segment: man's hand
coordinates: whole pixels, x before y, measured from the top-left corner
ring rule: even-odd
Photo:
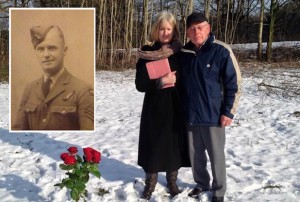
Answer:
[[[164,85],[175,84],[176,82],[176,71],[172,71],[174,72],[171,72],[166,75],[162,77],[162,81]]]
[[[232,119],[226,116],[222,115],[221,118],[220,123],[221,121],[221,126],[223,127],[230,126],[232,122]]]

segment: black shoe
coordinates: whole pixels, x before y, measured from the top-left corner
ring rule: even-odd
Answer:
[[[220,197],[214,196],[212,198],[212,202],[224,202],[224,197]]]
[[[203,192],[207,191],[209,190],[203,190],[198,188],[194,188],[191,192],[189,192],[188,196],[193,198],[198,199],[199,198],[199,194]]]

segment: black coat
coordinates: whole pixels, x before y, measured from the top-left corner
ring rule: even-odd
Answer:
[[[172,171],[177,170],[181,167],[185,167],[190,166],[189,156],[188,158],[187,136],[181,108],[178,90],[177,86],[169,88],[161,89],[159,83],[159,79],[150,80],[145,65],[148,61],[143,59],[139,59],[136,65],[136,78],[135,82],[137,90],[145,93],[141,118],[139,139],[138,164],[143,168],[145,172],[151,172]],[[176,71],[176,77],[177,83],[180,78],[179,71],[179,63],[176,56],[173,55],[168,58],[170,65],[172,71]],[[160,49],[161,45],[155,43],[152,47],[148,46],[144,46],[141,50],[148,51],[152,51]]]

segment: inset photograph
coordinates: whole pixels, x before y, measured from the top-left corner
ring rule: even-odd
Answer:
[[[95,131],[94,117],[95,61],[95,9],[91,8],[76,9],[72,8],[65,9],[45,9],[11,8],[10,11],[10,122],[10,131],[16,132],[33,131]]]

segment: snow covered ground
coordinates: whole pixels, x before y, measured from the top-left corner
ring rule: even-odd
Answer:
[[[142,169],[136,164],[140,114],[143,100],[143,94],[136,91],[134,83],[135,70],[129,70],[122,72],[98,71],[96,77],[96,111],[95,115],[96,127],[96,132],[92,133],[73,134],[69,132],[55,133],[9,133],[9,94],[9,84],[0,84],[0,201],[5,202],[38,201],[53,201],[58,202],[71,201],[68,190],[52,186],[67,176],[58,166],[62,162],[59,156],[70,146],[77,146],[82,157],[82,147],[92,147],[102,152],[102,160],[99,166],[102,175],[101,180],[91,176],[87,189],[89,192],[88,201],[94,202],[105,201],[143,201],[140,197],[144,184],[143,180],[144,174]],[[227,139],[226,146],[228,190],[224,201],[268,201],[293,202],[300,201],[300,96],[295,93],[291,95],[287,94],[288,89],[279,89],[275,92],[268,91],[268,85],[257,85],[263,83],[273,85],[287,83],[299,87],[300,69],[272,69],[253,74],[243,74],[243,94],[241,98],[239,110],[233,125],[227,129]],[[165,173],[160,173],[158,185],[150,201],[155,202],[175,201],[179,202],[191,202],[196,200],[187,197],[188,193],[194,186],[191,170],[187,168],[182,168],[179,173],[178,185],[183,190],[181,194],[170,200],[166,192]],[[210,201],[211,193],[207,192],[201,196],[201,201]],[[102,196],[98,194],[100,188],[104,188],[110,192]]]
[[[292,47],[299,48],[300,46],[300,41],[283,41],[281,42],[273,42],[272,45],[273,48],[282,47]],[[241,44],[234,44],[233,43],[232,48],[236,49],[249,50],[251,50],[249,49],[256,50],[257,48],[257,43],[245,43]],[[267,44],[265,41],[263,44],[262,42],[263,49],[266,49]]]

